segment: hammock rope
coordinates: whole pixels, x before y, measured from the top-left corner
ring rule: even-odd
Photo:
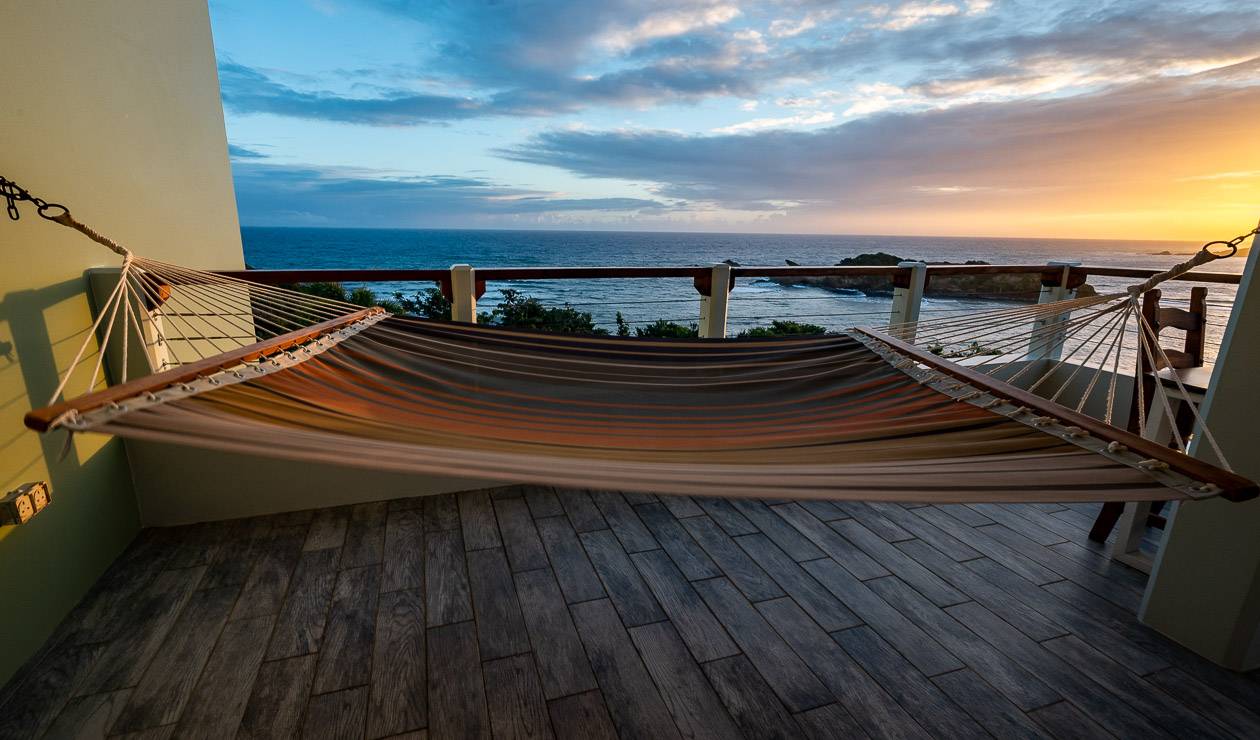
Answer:
[[[1233,473],[1194,405],[1187,404],[1219,467],[1184,455],[1189,439],[1173,428],[1175,450],[1112,427],[1129,336],[1152,369],[1173,366],[1138,304],[1140,295],[1197,267],[1231,255],[1248,235],[1206,245],[1193,257],[1120,292],[867,327],[822,336],[744,340],[654,340],[553,335],[390,316],[385,311],[143,258],[2,177],[0,190],[14,219],[18,202],[33,202],[41,217],[80,232],[123,257],[119,278],[46,407],[27,414],[27,425],[38,430],[90,431],[299,460],[524,482],[710,495],[852,498],[871,500],[1028,501],[1249,498],[1257,486]],[[108,347],[117,347],[122,359],[120,384],[101,389]],[[85,395],[67,398],[71,378],[90,365]],[[1163,382],[1154,381],[1159,410],[1172,419],[1174,410]],[[130,357],[138,350],[149,374],[130,378]],[[1144,430],[1151,411],[1139,392],[1136,413]],[[1097,419],[1083,415],[1092,403],[1102,405]]]

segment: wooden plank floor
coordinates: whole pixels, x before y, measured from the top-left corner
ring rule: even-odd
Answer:
[[[1044,505],[904,506],[887,504],[706,500],[522,486],[145,531],[0,695],[0,737],[319,737],[628,737],[1260,737],[1260,680],[1217,668],[1143,627],[1133,617],[1146,577],[1106,559],[1084,536],[1096,507]]]

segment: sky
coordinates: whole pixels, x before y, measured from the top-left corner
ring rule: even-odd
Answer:
[[[239,211],[242,225],[419,228],[515,228],[1066,237],[1202,240],[1233,237],[1260,219],[1260,15],[1254,1],[960,0],[863,1],[749,0],[210,0],[210,10]]]

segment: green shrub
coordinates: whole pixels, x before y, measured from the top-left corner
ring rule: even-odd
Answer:
[[[312,282],[281,286],[283,288],[293,290],[322,298],[344,302],[349,302],[347,293],[342,283],[330,282]]]
[[[699,336],[698,328],[696,324],[685,325],[664,320],[658,320],[653,323],[643,327],[636,327],[635,334],[639,337],[664,338],[694,338]]]
[[[506,327],[520,328],[560,333],[576,333],[604,335],[610,333],[605,329],[596,327],[589,312],[581,312],[568,305],[559,308],[545,306],[536,298],[523,296],[519,291],[511,289],[503,289],[501,300],[497,306],[488,316],[490,323]]]
[[[313,282],[281,286],[287,289],[327,299],[339,301],[365,307],[374,307],[378,306],[394,314],[404,313],[402,306],[394,300],[380,298],[369,288],[361,286],[348,291],[341,283],[331,282]]]
[[[939,343],[932,344],[927,348],[930,353],[949,359],[956,359],[980,356],[1001,355],[1002,351],[998,349],[985,346],[974,340],[969,345],[948,349],[943,345]]]
[[[616,336],[624,338],[631,336],[631,330],[629,325],[624,318],[622,312],[617,311],[615,316],[616,330]]]
[[[738,336],[742,338],[770,337],[804,335],[814,335],[826,333],[826,328],[818,325],[787,320],[774,320],[769,327],[756,327],[740,332]]]
[[[451,320],[451,304],[439,288],[428,288],[409,297],[399,292],[394,293],[393,299],[400,307],[402,313],[427,319],[442,320]]]

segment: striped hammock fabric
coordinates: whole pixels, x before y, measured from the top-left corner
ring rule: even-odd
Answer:
[[[1088,422],[1064,407],[1056,417],[1022,404],[1019,389],[943,372],[928,358],[915,361],[895,337],[871,331],[796,338],[732,340],[664,340],[582,337],[394,317],[364,310],[305,333],[265,356],[229,352],[208,369],[180,367],[107,390],[103,397],[31,412],[27,425],[44,429],[57,427],[312,462],[507,481],[678,494],[932,502],[1155,500],[1254,496],[1254,484],[1218,468],[1100,424],[1102,436],[1081,427]]]
[[[35,202],[42,217],[78,231],[123,258],[117,282],[46,407],[26,414],[27,427],[43,432],[66,429],[339,465],[522,482],[680,494],[913,501],[1105,501],[1256,497],[1257,485],[1231,472],[1203,420],[1196,427],[1216,453],[1222,468],[1186,455],[1187,440],[1174,430],[1176,450],[1111,426],[1120,364],[1130,327],[1150,367],[1172,367],[1138,306],[1138,296],[1207,262],[1233,255],[1249,233],[1228,242],[1210,242],[1191,258],[1120,293],[986,312],[935,322],[914,322],[816,337],[755,340],[658,340],[563,336],[391,317],[386,312],[144,258],[73,218],[70,213],[1,178],[14,219],[16,200]],[[86,395],[63,401],[66,388],[82,366],[92,366]],[[121,383],[97,391],[106,355],[113,352]],[[1080,413],[1099,389],[1107,401],[1102,421]],[[128,381],[133,346],[145,362],[141,377]],[[1064,394],[1075,383],[1083,388],[1074,409]],[[1161,383],[1154,383],[1166,413],[1173,415]],[[1148,408],[1137,402],[1139,428],[1145,428]]]

